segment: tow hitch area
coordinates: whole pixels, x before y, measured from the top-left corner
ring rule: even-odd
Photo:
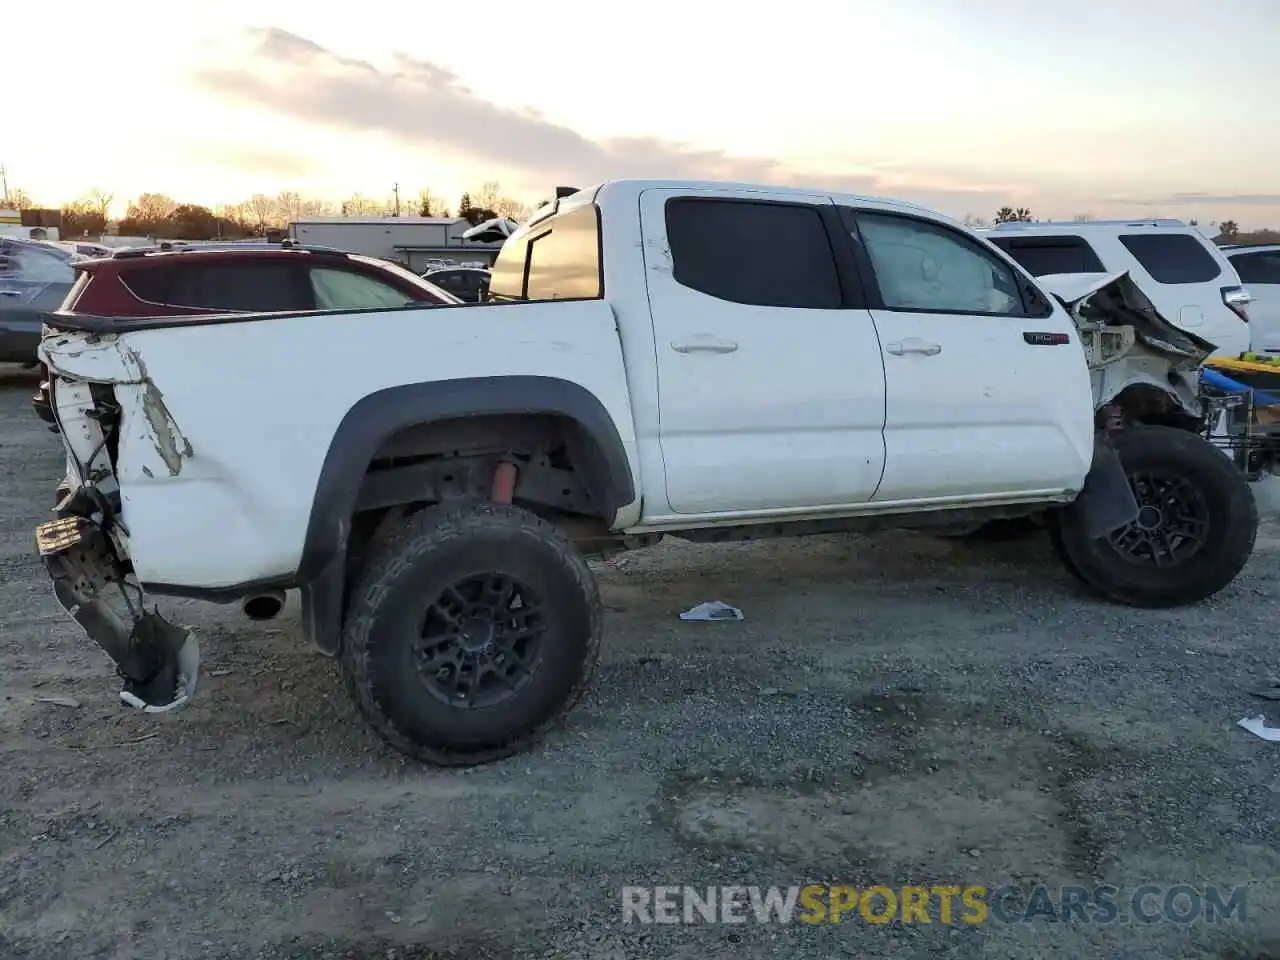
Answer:
[[[38,525],[36,532],[37,549],[53,581],[54,594],[61,606],[112,659],[124,684],[119,696],[124,703],[148,713],[166,713],[184,706],[196,692],[199,674],[199,648],[194,632],[170,624],[157,612],[144,610],[142,590],[125,576],[105,533],[89,518],[73,514]],[[131,625],[107,601],[119,596]]]

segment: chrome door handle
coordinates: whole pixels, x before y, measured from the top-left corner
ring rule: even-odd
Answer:
[[[916,338],[911,338],[887,344],[885,349],[888,353],[898,356],[909,354],[918,354],[928,356],[934,356],[941,353],[942,349],[940,344],[921,340]]]
[[[709,337],[696,337],[686,341],[671,342],[671,348],[677,352],[687,354],[696,352],[715,353],[722,354],[734,352],[738,349],[738,344],[732,341]]]

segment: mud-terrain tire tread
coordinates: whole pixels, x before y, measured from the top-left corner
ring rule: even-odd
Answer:
[[[379,531],[354,586],[344,621],[340,668],[345,686],[361,714],[387,744],[407,756],[435,766],[457,767],[481,765],[506,758],[538,743],[572,711],[590,686],[598,663],[603,632],[603,612],[595,577],[570,537],[557,526],[521,508],[480,501],[430,507],[403,518],[398,526]],[[378,699],[372,650],[380,643],[374,632],[384,599],[404,575],[410,576],[415,562],[432,553],[458,544],[477,534],[504,534],[514,539],[525,538],[551,553],[550,562],[571,580],[571,588],[583,598],[589,625],[585,648],[577,660],[578,671],[548,717],[529,729],[515,732],[502,743],[479,749],[462,749],[439,743],[424,743],[399,726],[392,715]]]
[[[1132,567],[1115,556],[1107,540],[1089,540],[1075,512],[1068,506],[1057,518],[1064,560],[1086,585],[1103,598],[1126,606],[1150,609],[1168,609],[1195,604],[1218,593],[1235,579],[1251,556],[1257,535],[1258,511],[1253,492],[1237,466],[1199,435],[1174,427],[1141,424],[1117,433],[1114,444],[1127,473],[1136,460],[1169,461],[1182,464],[1198,485],[1211,513],[1208,541],[1184,568]]]

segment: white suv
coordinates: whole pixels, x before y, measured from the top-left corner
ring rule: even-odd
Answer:
[[[1177,326],[1215,344],[1217,355],[1235,356],[1251,349],[1249,294],[1228,257],[1198,229],[1179,220],[1159,219],[1138,221],[1016,222],[999,224],[983,232],[986,238],[1018,261],[1033,277],[1061,274],[1099,274],[1126,271],[1164,317]]]
[[[1226,245],[1221,249],[1248,288],[1252,301],[1249,308],[1253,350],[1261,353],[1280,354],[1280,244]]]

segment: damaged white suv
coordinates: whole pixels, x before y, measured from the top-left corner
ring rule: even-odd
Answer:
[[[336,659],[361,712],[395,748],[433,763],[475,763],[507,755],[539,736],[571,707],[589,682],[602,636],[601,604],[585,557],[652,543],[666,534],[702,541],[888,528],[930,528],[1043,513],[1063,563],[1092,590],[1121,603],[1160,607],[1196,602],[1228,585],[1250,557],[1257,527],[1255,502],[1242,474],[1203,438],[1197,369],[1211,345],[1168,324],[1124,275],[1033,280],[1010,258],[954,221],[907,203],[743,184],[620,180],[559,195],[504,243],[485,305],[122,320],[59,314],[41,345],[70,470],[53,518],[36,532],[59,601],[118,665],[127,702],[151,712],[182,706],[198,685],[197,639],[154,612],[148,594],[240,602],[251,617],[274,616],[289,588],[301,589],[303,633]]]

